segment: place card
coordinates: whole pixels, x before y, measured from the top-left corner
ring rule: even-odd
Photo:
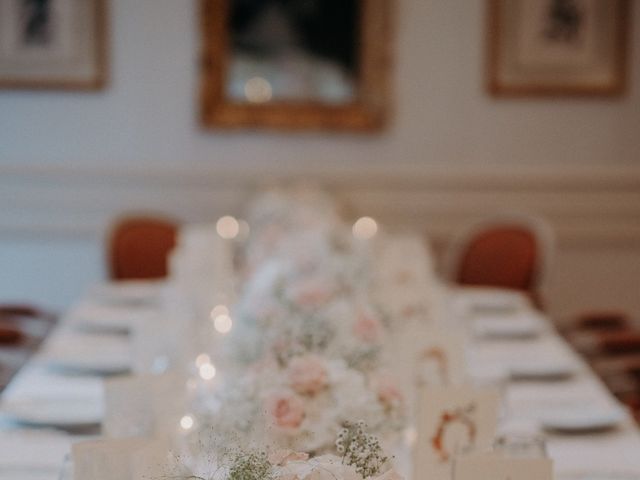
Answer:
[[[375,294],[400,328],[415,321],[422,323],[429,323],[433,318],[433,285],[434,281],[430,259],[425,250],[426,246],[419,236],[402,234],[398,235],[387,234],[382,237],[378,237],[373,254],[376,260],[373,264],[375,284],[376,288]]]
[[[455,463],[454,480],[475,480],[479,479],[488,480],[552,480],[553,476],[552,462],[548,459],[544,458],[512,458],[493,453],[464,455],[457,459]]]
[[[154,442],[146,438],[137,438],[115,439],[105,439],[86,441],[77,443],[72,446],[74,480],[111,480],[115,479],[122,480],[133,480],[137,453],[149,448]]]
[[[415,480],[426,478],[430,480],[451,480],[452,462],[458,454],[487,451],[492,445],[496,430],[499,399],[497,390],[485,388],[480,389],[467,386],[453,387],[423,387],[419,388],[416,416],[417,436],[413,452],[413,471]]]
[[[182,468],[175,466],[180,464],[181,456],[176,454],[173,449],[176,446],[169,440],[156,440],[148,443],[144,448],[136,450],[131,457],[131,465],[132,479],[137,480],[170,479],[191,478],[188,469]]]
[[[131,375],[111,378],[106,380],[104,384],[105,404],[105,413],[103,423],[104,436],[116,438],[159,435],[177,425],[180,416],[184,409],[186,388],[184,381],[178,374],[164,374],[162,375]]]
[[[461,332],[455,329],[449,331],[423,324],[414,323],[410,328],[405,328],[395,332],[391,338],[393,354],[390,358],[390,365],[403,390],[410,393],[411,398],[415,396],[416,387],[421,385],[440,386],[446,386],[464,384],[466,377],[466,368],[464,348],[464,338]]]
[[[421,339],[420,344],[415,355],[415,370],[416,380],[418,384],[430,386],[444,386],[459,385],[464,382],[466,375],[466,369],[464,345],[464,336],[455,330],[446,330],[439,328],[430,328]]]

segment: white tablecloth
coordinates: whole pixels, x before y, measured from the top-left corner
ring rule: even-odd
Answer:
[[[470,344],[469,361],[475,369],[489,369],[507,366],[529,359],[560,362],[574,366],[578,372],[570,378],[559,381],[511,381],[507,387],[507,420],[532,418],[536,411],[574,404],[595,405],[611,405],[617,403],[597,378],[562,340],[551,327],[547,326],[539,337],[525,340],[475,340]],[[547,434],[547,446],[558,476],[580,471],[621,472],[636,472],[640,479],[640,435],[630,416],[619,428],[605,432],[580,435]],[[6,419],[0,419],[0,479],[41,480],[57,479],[65,456],[69,452],[72,442],[86,437],[49,429],[38,429],[21,426]],[[15,401],[25,398],[57,399],[71,397],[100,405],[102,400],[101,378],[81,375],[67,376],[45,368],[48,348],[44,349],[18,374],[3,394],[3,401]],[[80,339],[84,333],[77,333],[64,318],[61,324],[48,343],[68,341],[71,349],[75,338]]]

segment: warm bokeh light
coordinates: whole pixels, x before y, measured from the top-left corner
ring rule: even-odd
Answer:
[[[210,315],[211,320],[214,321],[220,315],[229,315],[229,310],[227,306],[220,304],[218,305],[217,305],[211,310]]]
[[[227,333],[231,330],[233,322],[229,315],[225,314],[219,314],[214,320],[214,327],[218,333]]]
[[[372,217],[365,216],[358,219],[354,224],[352,228],[353,235],[357,238],[362,239],[369,239],[376,235],[378,228],[378,224]]]
[[[225,239],[233,239],[239,234],[240,226],[238,220],[232,216],[224,216],[219,218],[216,224],[216,230],[218,234],[221,237]]]
[[[190,415],[184,415],[180,420],[180,425],[182,429],[186,430],[190,430],[194,425],[194,420],[192,416]]]
[[[196,366],[199,368],[206,364],[211,362],[211,360],[208,354],[204,353],[197,355],[195,362]]]
[[[214,378],[216,374],[216,369],[214,365],[210,363],[205,363],[199,367],[199,374],[202,379],[206,380],[210,380]]]
[[[249,102],[256,103],[265,103],[272,99],[273,94],[272,87],[268,80],[262,77],[252,77],[245,83],[244,90],[245,96]]]

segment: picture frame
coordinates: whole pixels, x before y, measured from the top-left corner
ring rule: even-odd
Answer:
[[[358,68],[354,98],[350,101],[338,104],[327,103],[314,99],[283,99],[262,103],[243,102],[229,96],[228,72],[232,69],[233,42],[230,24],[233,0],[200,0],[200,23],[201,31],[199,117],[201,125],[206,129],[259,129],[292,130],[340,130],[369,132],[381,130],[386,124],[389,117],[391,53],[391,29],[394,0],[354,0],[359,8],[356,48],[358,57]]]
[[[488,0],[487,39],[487,89],[492,96],[618,96],[624,93],[626,87],[630,5],[630,0]]]
[[[98,90],[105,85],[107,77],[107,0],[0,0],[0,89]]]

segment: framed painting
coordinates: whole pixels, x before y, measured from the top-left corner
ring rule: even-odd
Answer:
[[[386,123],[388,112],[392,0],[200,0],[200,12],[202,35],[200,109],[200,121],[207,128],[256,128],[352,130],[370,131],[381,128]]]
[[[488,17],[488,90],[494,95],[541,95],[619,95],[625,91],[630,4],[629,0],[489,0]]]
[[[0,88],[35,89],[98,89],[104,85],[106,78],[106,0],[0,0]]]

